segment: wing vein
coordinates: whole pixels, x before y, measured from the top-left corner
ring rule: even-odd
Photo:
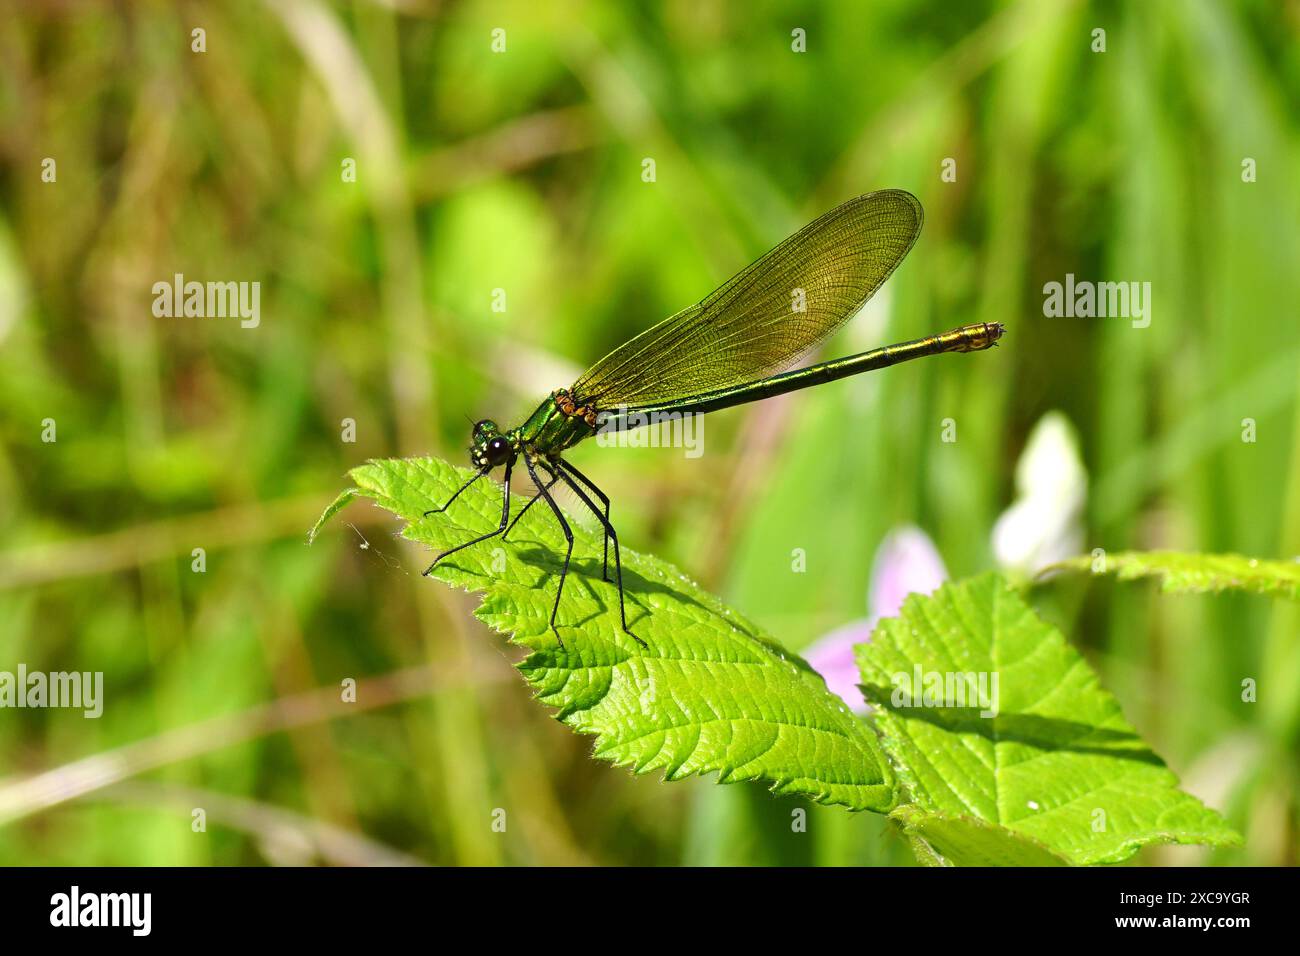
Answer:
[[[605,410],[668,403],[761,379],[788,368],[854,316],[898,266],[918,237],[924,217],[919,200],[903,190],[883,190],[848,200],[790,236],[696,304],[677,313],[628,341],[595,364],[571,387],[572,394]]]

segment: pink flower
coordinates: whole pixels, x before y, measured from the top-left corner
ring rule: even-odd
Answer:
[[[830,691],[843,699],[855,713],[865,713],[868,709],[857,687],[860,678],[853,651],[855,645],[867,642],[878,620],[898,614],[907,595],[913,593],[927,594],[938,588],[948,577],[941,558],[928,536],[915,526],[904,526],[893,531],[882,541],[874,558],[867,604],[868,616],[840,627],[820,638],[806,650],[804,655],[809,664],[823,676]]]
[[[854,646],[868,640],[871,633],[870,621],[860,620],[843,626],[821,637],[804,652],[805,659],[824,679],[829,690],[844,700],[853,712],[864,713],[868,710],[857,687],[860,677],[853,650]]]
[[[930,594],[949,578],[943,561],[929,537],[915,526],[905,526],[890,533],[879,547],[873,564],[871,587],[868,600],[872,628],[878,619],[898,615],[905,599],[911,593]]]

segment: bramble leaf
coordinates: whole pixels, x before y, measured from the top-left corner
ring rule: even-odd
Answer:
[[[1221,592],[1227,590],[1239,590],[1300,601],[1300,561],[1263,560],[1234,554],[1203,554],[1168,551],[1121,552],[1100,557],[1080,556],[1049,566],[1041,574],[1059,570],[1115,574],[1121,582],[1150,576],[1158,578],[1165,592]]]
[[[921,861],[935,865],[952,864],[972,866],[1067,866],[1070,861],[1032,838],[973,816],[925,812],[914,804],[903,804],[890,815],[910,838],[922,837],[924,845],[914,847]],[[927,855],[925,844],[933,852]],[[929,858],[937,851],[938,859]]]
[[[808,665],[666,562],[622,548],[629,627],[649,645],[644,649],[620,630],[616,586],[601,579],[602,537],[573,521],[575,548],[557,619],[564,649],[548,627],[565,551],[564,536],[544,500],[530,509],[504,543],[496,536],[458,552],[433,571],[438,580],[485,596],[476,613],[485,623],[534,651],[518,665],[542,702],[558,709],[557,717],[575,730],[596,736],[595,754],[640,773],[660,769],[668,780],[717,771],[720,783],[762,779],[777,793],[803,795],[822,803],[887,813],[894,805],[894,776],[869,725],[851,712]],[[501,512],[502,486],[486,479],[476,482],[444,513],[422,517],[424,510],[442,506],[474,473],[433,458],[373,461],[350,472],[356,487],[343,493],[327,510],[311,535],[356,496],[369,498],[406,521],[402,534],[438,552],[498,527]],[[512,518],[527,500],[526,494],[513,498]]]
[[[1104,689],[1081,656],[997,575],[984,576],[944,586],[929,597],[911,595],[897,618],[882,620],[869,642],[856,648],[865,697],[876,709],[876,723],[911,803],[894,812],[910,836],[920,834],[953,863],[1040,862],[1043,850],[1079,865],[1122,861],[1143,845],[1163,842],[1229,845],[1241,839],[1218,814],[1178,788],[1175,776],[1124,719],[1116,699]]]

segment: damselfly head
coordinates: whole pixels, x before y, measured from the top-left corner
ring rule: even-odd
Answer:
[[[493,420],[481,420],[473,425],[470,453],[471,465],[480,468],[491,468],[505,463],[511,456],[513,452],[511,444],[506,438],[500,435],[498,426]]]

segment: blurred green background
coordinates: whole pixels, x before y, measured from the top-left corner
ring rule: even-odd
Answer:
[[[1074,423],[1088,477],[1084,548],[1180,548],[1288,558],[1300,554],[1300,2],[1100,2],[536,3],[532,2],[0,3],[0,669],[103,670],[106,708],[98,721],[64,710],[0,711],[0,864],[175,864],[421,862],[443,864],[910,863],[910,850],[879,818],[811,806],[808,835],[790,833],[792,801],[706,779],[669,785],[590,760],[590,747],[535,704],[510,664],[519,654],[473,620],[471,598],[418,577],[428,556],[395,537],[391,518],[356,505],[310,549],[304,532],[365,458],[434,453],[464,464],[469,415],[512,423],[614,345],[700,297],[793,230],[845,198],[885,186],[913,190],[928,210],[922,239],[880,297],[828,348],[837,355],[982,320],[1010,328],[997,353],[929,360],[707,418],[705,454],[581,446],[572,459],[610,493],[624,543],[669,558],[795,649],[862,615],[873,553],[891,528],[914,523],[932,537],[953,577],[997,566],[990,531],[1015,496],[1014,466],[1036,421],[1056,409]],[[1246,596],[1162,597],[1152,585],[1053,581],[1033,599],[1089,658],[1133,722],[1194,792],[1225,813],[1247,840],[1238,850],[1149,848],[1139,861],[1294,864],[1300,844],[1300,615],[1293,604]],[[261,321],[153,317],[151,286],[179,272],[189,279],[261,282]],[[1152,282],[1152,322],[1043,317],[1043,286],[1065,278]],[[338,704],[340,681],[359,681],[358,704]],[[807,550],[809,573],[791,573],[791,549]],[[1259,703],[1240,701],[1245,677],[1259,681]],[[207,832],[192,831],[192,808],[207,810]],[[958,441],[941,442],[942,419],[956,421]]]

